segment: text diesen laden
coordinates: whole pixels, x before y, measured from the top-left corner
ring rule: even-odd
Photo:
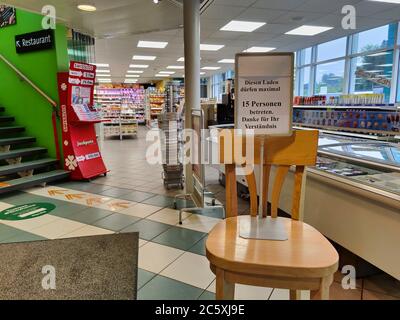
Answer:
[[[259,109],[275,107],[278,108],[282,106],[282,101],[274,101],[262,102],[252,100],[254,101],[243,101],[242,108],[252,108],[248,111],[250,116],[242,116],[241,122],[245,124],[246,129],[275,129],[278,127],[272,122],[278,122],[279,118],[274,116],[274,111],[270,109],[268,110],[256,110],[256,108],[261,108]],[[253,92],[257,93],[268,92],[280,92],[281,88],[278,81],[272,80],[265,80],[253,81],[245,80],[245,86],[247,87],[242,87],[240,91],[243,92]],[[254,85],[255,86],[264,86],[262,87],[250,87]]]

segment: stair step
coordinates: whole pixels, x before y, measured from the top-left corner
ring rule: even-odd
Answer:
[[[53,182],[55,181],[64,179],[68,177],[70,173],[64,170],[56,170],[52,171],[18,179],[0,182],[0,194],[3,194],[12,191],[24,189],[40,185],[40,184],[45,183]]]
[[[35,169],[43,168],[51,165],[55,165],[58,161],[56,159],[46,158],[44,159],[36,160],[32,161],[24,162],[16,164],[1,166],[0,167],[0,176],[26,171],[30,170]]]
[[[38,147],[34,147],[32,148],[26,148],[13,150],[6,152],[0,152],[0,160],[15,159],[13,158],[28,156],[46,153],[47,149],[46,148]]]
[[[16,126],[12,126],[10,127],[0,127],[0,134],[11,133],[24,132],[25,130],[25,128],[24,127]]]
[[[34,137],[18,137],[14,138],[0,139],[0,146],[11,145],[20,144],[31,143],[36,141],[36,138]]]
[[[7,122],[11,122],[15,121],[15,117],[9,116],[0,116],[0,122],[3,123]]]

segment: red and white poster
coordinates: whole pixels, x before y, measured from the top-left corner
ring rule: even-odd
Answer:
[[[102,121],[100,114],[92,109],[94,98],[94,88],[95,82],[96,66],[79,62],[71,62],[69,72],[58,73],[58,78],[59,92],[61,104],[61,114],[64,162],[65,169],[71,171],[71,178],[75,180],[90,179],[106,173],[107,171],[100,152],[96,137],[95,124]]]

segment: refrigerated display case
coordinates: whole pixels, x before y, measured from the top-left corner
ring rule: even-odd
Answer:
[[[371,188],[375,188],[377,193],[392,193],[393,199],[397,199],[400,194],[400,145],[395,143],[376,141],[365,139],[340,136],[333,134],[320,134],[319,143],[318,161],[316,167],[310,169],[315,169],[342,178],[346,178],[355,183],[359,183],[361,187],[366,186]]]
[[[399,280],[400,278],[400,258],[398,245],[400,241],[400,144],[370,139],[372,137],[352,137],[321,133],[319,141],[318,161],[316,166],[307,169],[307,178],[304,199],[304,208],[303,213],[304,221],[312,225],[330,239]],[[283,200],[292,194],[288,186],[282,198],[281,208],[288,213],[291,207]]]

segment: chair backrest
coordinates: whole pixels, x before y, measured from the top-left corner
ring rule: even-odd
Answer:
[[[276,174],[272,191],[271,200],[271,217],[277,217],[280,197],[283,185],[291,166],[295,166],[294,183],[291,218],[299,221],[300,215],[300,210],[302,186],[303,175],[306,166],[312,166],[316,164],[318,145],[318,131],[314,130],[300,131],[294,131],[292,136],[286,137],[257,137],[250,139],[244,136],[235,136],[233,130],[221,130],[219,134],[219,159],[220,163],[225,165],[226,187],[226,207],[227,217],[238,216],[236,173],[236,166],[246,167],[250,165],[257,165],[261,164],[260,158],[261,145],[261,141],[264,140],[263,182],[263,197],[262,212],[265,217],[268,212],[268,198],[270,174],[272,166],[276,167]],[[253,216],[257,215],[258,207],[256,178],[253,170],[246,175],[249,190],[251,207],[249,213]]]

